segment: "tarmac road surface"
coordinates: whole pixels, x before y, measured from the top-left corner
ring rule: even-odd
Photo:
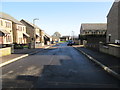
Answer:
[[[17,61],[3,67],[2,68],[2,87],[5,88],[120,88],[119,86],[120,81],[115,78],[107,73],[94,63],[92,62],[87,58],[72,47],[71,46],[67,46],[66,43],[65,43],[54,46],[53,48],[47,49],[34,55],[32,55]]]

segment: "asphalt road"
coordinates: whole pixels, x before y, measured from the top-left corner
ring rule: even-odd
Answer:
[[[60,44],[53,47],[54,48],[47,49],[41,52],[34,55],[32,55],[22,59],[10,64],[3,67],[2,68],[2,87],[5,88],[120,88],[119,86],[120,81],[115,78],[107,73],[94,63],[92,62],[83,55],[76,50],[72,47],[66,46],[66,43],[62,44]]]

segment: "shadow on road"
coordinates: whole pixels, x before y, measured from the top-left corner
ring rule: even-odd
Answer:
[[[50,50],[52,49],[48,49],[49,52],[47,53],[43,53],[35,55],[36,56],[32,58],[34,58],[38,56],[44,57],[43,59],[46,59],[50,61],[51,57],[52,58],[51,62],[46,64],[46,63],[44,64],[40,74],[38,76],[32,75],[17,75],[17,77],[15,77],[15,79],[4,78],[3,81],[3,87],[12,88],[50,88],[114,88],[118,87],[118,84],[115,83],[119,80],[114,79],[116,78],[111,78],[111,76],[109,76],[101,69],[97,67],[97,65],[86,59],[87,58],[83,55],[81,55],[72,48],[70,47],[59,47],[61,48]],[[70,48],[69,52],[66,51]],[[40,57],[38,57],[39,59],[40,61]],[[46,60],[42,60],[44,61]]]

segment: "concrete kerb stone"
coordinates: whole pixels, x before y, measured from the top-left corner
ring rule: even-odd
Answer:
[[[44,48],[46,49],[50,47],[51,46],[47,46],[47,47]]]
[[[1,64],[0,63],[0,67],[2,67],[6,65],[16,61],[22,58],[29,56],[29,54],[24,54],[26,55],[23,55],[19,57],[12,59]]]
[[[26,54],[18,57],[5,62],[1,64],[0,63],[0,67],[2,67],[9,64],[18,60],[26,57],[30,55],[33,55],[39,52],[44,50],[45,49],[37,51],[36,51],[32,53]],[[46,49],[50,47],[50,46],[46,47],[44,48]]]
[[[120,74],[117,73],[108,67],[101,63],[97,60],[92,57],[81,50],[75,47],[73,47],[87,57],[92,61],[99,65],[101,67],[107,72],[115,77],[120,80]]]

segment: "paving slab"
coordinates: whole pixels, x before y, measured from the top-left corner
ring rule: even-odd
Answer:
[[[4,66],[5,65],[15,61],[22,58],[27,56],[32,55],[47,48],[51,47],[53,45],[45,45],[45,46],[33,49],[14,49],[14,53],[13,54],[1,57],[0,58],[0,67]]]
[[[98,51],[89,49],[82,46],[74,46],[78,49],[79,49],[88,54],[97,60],[101,63],[105,65],[119,74],[120,74],[120,58],[118,58],[114,56],[103,53]]]

